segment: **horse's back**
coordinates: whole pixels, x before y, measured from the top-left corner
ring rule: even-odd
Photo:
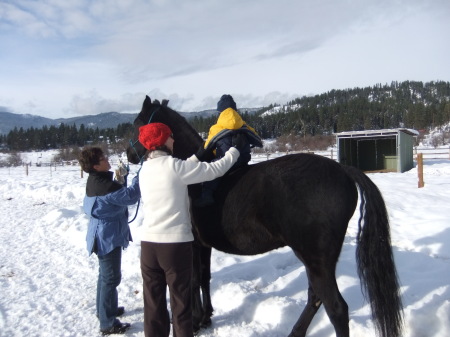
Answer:
[[[304,211],[306,206],[316,209],[322,205],[330,207],[332,200],[341,199],[345,202],[351,201],[357,198],[357,190],[353,181],[342,168],[340,164],[330,159],[321,156],[310,154],[292,154],[250,166],[248,170],[232,188],[226,198],[235,200],[246,194],[249,199],[245,199],[245,204],[254,203],[260,204],[264,201],[274,203],[282,207],[294,206]]]

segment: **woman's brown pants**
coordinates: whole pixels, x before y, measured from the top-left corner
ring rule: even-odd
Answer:
[[[166,290],[168,285],[170,297],[170,306],[172,314],[173,332],[173,337],[193,337],[192,315],[191,302],[191,289],[192,267],[193,262],[192,255],[192,242],[174,243],[156,243],[141,241],[141,269],[143,280],[144,310],[144,332],[146,337],[168,337],[170,332],[170,319],[167,307],[166,294]]]

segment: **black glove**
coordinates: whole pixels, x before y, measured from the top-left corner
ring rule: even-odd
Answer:
[[[238,149],[240,153],[241,152],[247,144],[247,138],[245,134],[241,133],[236,133],[232,138],[232,146],[236,147],[237,151]]]
[[[210,162],[214,157],[213,150],[215,150],[211,147],[204,148],[204,144],[202,144],[195,155],[198,159],[199,161],[206,162]]]

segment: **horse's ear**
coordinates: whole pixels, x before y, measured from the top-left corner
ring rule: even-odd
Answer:
[[[147,94],[146,97],[143,103],[143,109],[146,105],[147,106],[151,104],[151,99]]]
[[[167,107],[169,102],[169,100],[165,99],[163,99],[162,102],[162,106]]]

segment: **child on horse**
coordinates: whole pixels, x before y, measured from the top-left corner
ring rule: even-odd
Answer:
[[[233,169],[242,166],[247,165],[251,158],[250,152],[252,147],[262,147],[262,143],[261,139],[255,130],[244,121],[237,111],[236,103],[231,95],[225,94],[220,99],[217,104],[217,111],[220,113],[217,122],[210,128],[207,140],[204,145],[205,149],[215,148],[215,157],[212,161],[222,158],[226,152],[232,145],[232,139],[234,135],[241,134],[241,140],[243,143],[241,154]],[[204,182],[201,197],[193,204],[198,207],[202,207],[210,205],[214,203],[213,194],[219,183],[219,179]]]

